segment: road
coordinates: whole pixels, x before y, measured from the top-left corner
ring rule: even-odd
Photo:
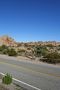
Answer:
[[[35,89],[31,87],[30,88],[27,84],[25,87],[29,90],[38,90],[38,89],[41,90],[60,90],[60,66],[53,65],[41,63],[38,64],[30,62],[31,61],[23,61],[25,60],[18,61],[16,58],[12,57],[11,57],[0,55],[0,72],[4,73],[8,73],[7,72],[11,74],[12,74],[13,77],[21,81],[33,86],[37,88],[37,89]],[[22,85],[21,82],[20,85]]]

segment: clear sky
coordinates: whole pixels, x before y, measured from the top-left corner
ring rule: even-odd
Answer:
[[[7,35],[12,36],[15,40],[20,41],[50,41],[48,40],[55,41],[53,40],[57,41],[60,41],[60,0],[0,0],[0,35]]]

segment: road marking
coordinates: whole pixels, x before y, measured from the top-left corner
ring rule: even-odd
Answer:
[[[43,74],[55,77],[60,79],[60,75],[55,74],[46,72],[46,74],[44,71],[38,72],[40,71],[36,72],[38,71],[33,71],[32,69],[26,68],[19,66],[15,65],[17,64],[12,64],[5,62],[0,62],[2,64],[10,65],[10,66],[22,69],[30,71],[29,70],[32,72],[35,72],[36,75],[36,73]]]
[[[13,80],[23,84],[30,87],[35,89],[36,90],[42,90],[38,88],[29,84],[19,80],[14,78],[12,78]],[[1,72],[0,73],[0,74],[4,76],[5,74]]]

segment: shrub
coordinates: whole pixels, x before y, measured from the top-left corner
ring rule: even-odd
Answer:
[[[8,49],[5,49],[1,52],[4,54],[8,54]]]
[[[60,63],[60,59],[49,59],[43,58],[45,59],[40,59],[40,61],[41,61],[53,64]]]
[[[56,53],[58,52],[55,52],[47,54],[44,58],[53,59],[60,59],[60,54]]]
[[[8,47],[4,45],[3,45],[1,46],[0,47],[0,53],[3,54],[7,54]]]
[[[17,52],[19,56],[23,56],[22,55],[24,56],[26,51],[25,49],[19,49]]]
[[[13,49],[9,49],[8,51],[8,55],[11,56],[16,56],[17,54],[17,52]]]
[[[12,83],[12,76],[11,75],[7,73],[2,79],[2,83],[3,83],[8,85]]]
[[[0,51],[3,51],[4,49],[8,49],[8,47],[4,45],[0,46]]]
[[[36,46],[34,50],[35,56],[40,57],[41,56],[45,56],[46,55],[48,51],[46,47],[42,46]]]
[[[51,63],[57,64],[55,63],[60,63],[60,54],[56,53],[58,52],[54,52],[52,53],[47,54],[43,59],[39,60],[41,61]]]

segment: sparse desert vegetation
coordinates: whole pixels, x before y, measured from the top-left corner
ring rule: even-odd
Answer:
[[[12,80],[12,76],[11,75],[7,73],[7,75],[6,73],[3,77],[0,73],[0,90],[27,90],[16,83],[13,83]]]
[[[15,42],[13,38],[12,40],[12,38],[7,36],[4,36],[0,38],[1,43],[0,41],[1,45],[0,46],[0,54],[5,54],[11,56],[20,56],[27,57],[32,60],[34,59],[35,60],[38,56],[38,60],[41,61],[49,63],[60,63],[60,42],[54,42],[56,41],[49,42],[51,41],[45,42],[29,42],[25,43],[21,42],[22,43],[18,42]]]

